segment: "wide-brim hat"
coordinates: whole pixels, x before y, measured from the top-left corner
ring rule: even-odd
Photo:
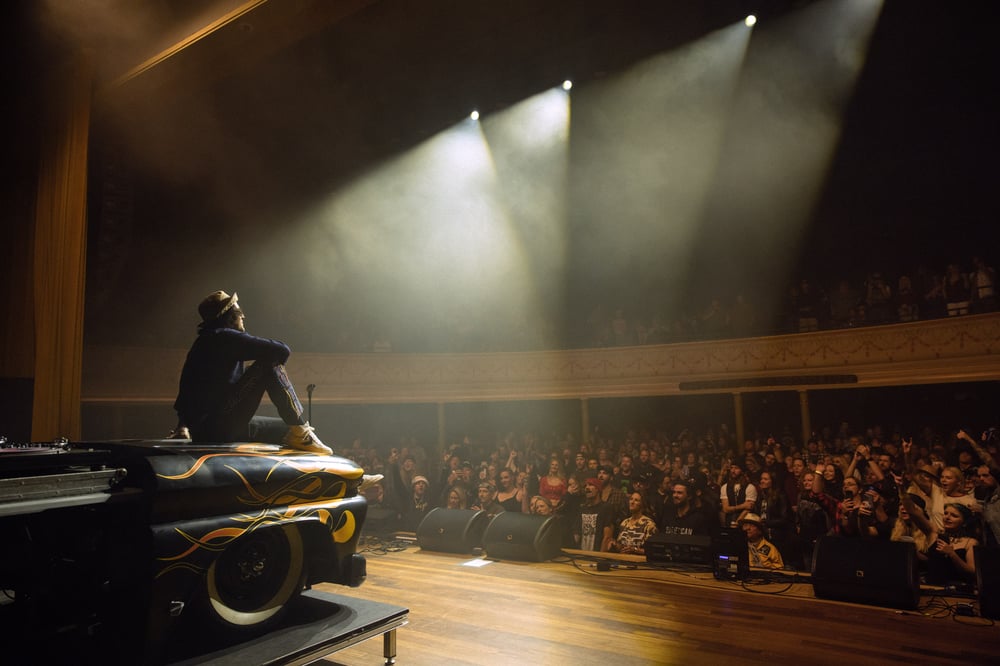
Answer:
[[[919,467],[918,472],[925,474],[931,477],[936,480],[940,480],[940,475],[936,467],[929,465],[923,465]]]
[[[746,513],[737,523],[742,527],[743,524],[748,523],[754,524],[763,530],[764,526],[761,518],[758,514],[750,513]]]
[[[216,320],[238,305],[238,295],[234,292],[231,296],[225,292],[220,290],[210,294],[202,300],[198,307],[199,314],[204,322],[208,322]]]

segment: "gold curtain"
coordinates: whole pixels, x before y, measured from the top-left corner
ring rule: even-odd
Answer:
[[[93,72],[93,60],[89,53],[81,53],[54,77],[46,103],[40,147],[37,204],[35,221],[33,283],[35,348],[32,440],[45,441],[61,436],[78,440],[81,434],[81,391],[87,226],[86,222],[88,145]]]

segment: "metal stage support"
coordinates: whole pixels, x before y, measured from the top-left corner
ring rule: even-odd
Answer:
[[[299,666],[319,660],[333,653],[379,635],[383,636],[383,653],[386,666],[396,664],[396,630],[408,623],[409,609],[371,601],[310,590],[303,593],[295,611],[281,626],[262,637],[171,662],[171,666],[245,666],[250,663],[264,666]]]

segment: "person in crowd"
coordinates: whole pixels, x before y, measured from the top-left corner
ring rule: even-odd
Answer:
[[[796,510],[796,531],[802,557],[802,565],[805,570],[811,570],[815,544],[819,537],[829,533],[835,523],[837,504],[835,499],[824,492],[822,475],[807,470],[802,476],[802,485]]]
[[[952,467],[945,467],[940,473],[939,477],[935,478],[935,469],[931,466],[924,466],[915,475],[912,463],[912,438],[902,442],[904,454],[907,460],[907,467],[913,481],[920,491],[929,501],[927,505],[932,524],[936,532],[942,532],[944,528],[943,520],[944,508],[947,503],[952,502],[963,504],[971,510],[979,509],[974,494],[966,491],[964,476],[958,468]]]
[[[646,504],[649,510],[650,515],[654,520],[658,526],[662,525],[665,509],[671,502],[671,493],[672,487],[675,482],[669,475],[664,474],[660,478],[659,483],[653,488],[647,491],[646,496]]]
[[[897,318],[899,322],[913,322],[919,320],[919,297],[913,288],[911,278],[906,275],[899,276],[897,291],[895,295],[895,303]]]
[[[974,549],[978,542],[974,537],[973,514],[966,504],[951,502],[945,504],[943,518],[943,529],[934,531],[930,538],[931,546],[928,551],[927,570],[927,582],[935,585],[970,584],[975,580],[975,568]]]
[[[504,511],[503,507],[497,501],[497,491],[495,486],[489,481],[480,481],[477,487],[477,500],[470,508],[483,511],[491,518]]]
[[[609,506],[611,510],[615,524],[619,522],[628,515],[628,496],[615,481],[615,474],[612,465],[601,465],[598,470],[597,477],[601,482],[602,486],[601,493],[601,501]]]
[[[983,537],[984,543],[987,547],[996,548],[1000,547],[1000,485],[997,480],[1000,471],[993,456],[981,443],[976,441],[963,430],[959,430],[958,439],[967,441],[979,457],[983,464],[977,467],[977,473],[975,479],[974,495],[981,508],[983,527]],[[986,443],[993,436],[993,432],[987,431],[982,434],[982,442]]]
[[[250,335],[245,328],[245,316],[235,292],[216,291],[204,298],[197,308],[201,321],[196,339],[190,348],[181,372],[178,394],[174,404],[179,422],[171,436],[187,434],[196,442],[266,441],[302,451],[330,455],[333,451],[320,440],[304,417],[302,406],[284,367],[292,351],[284,342]],[[281,418],[255,416],[265,392]]]
[[[918,559],[922,562],[926,562],[928,550],[931,544],[930,538],[933,533],[933,529],[926,511],[924,498],[916,494],[901,492],[898,517],[894,523],[890,535],[890,541],[908,542],[914,543]]]
[[[752,484],[740,464],[734,461],[729,466],[729,473],[727,483],[723,485],[720,492],[721,514],[721,522],[722,526],[736,527],[743,514],[754,510],[756,506],[757,490]]]
[[[547,499],[552,506],[558,505],[566,491],[567,487],[567,482],[562,470],[562,466],[560,462],[556,457],[550,459],[546,475],[539,479],[539,485],[538,494]]]
[[[634,465],[634,460],[631,454],[625,453],[620,456],[618,470],[615,476],[615,483],[627,497],[630,493],[634,491],[634,483],[635,479],[638,475]]]
[[[524,487],[516,484],[516,479],[515,472],[507,468],[503,468],[498,472],[499,484],[496,500],[506,511],[521,512],[525,492]]]
[[[587,478],[584,484],[584,499],[573,525],[574,541],[578,549],[590,551],[608,552],[613,538],[614,524],[614,517],[612,508],[602,500],[601,492],[603,487],[603,482],[597,477]]]
[[[612,540],[609,547],[610,551],[625,554],[644,555],[644,544],[649,537],[656,533],[656,526],[654,521],[647,515],[644,497],[640,492],[634,492],[629,495],[629,505],[630,515],[621,522],[618,529],[617,537]]]
[[[752,513],[748,513],[739,520],[739,526],[746,535],[747,541],[749,562],[750,566],[771,569],[783,569],[785,564],[778,548],[764,537],[764,526],[759,515]]]
[[[838,500],[842,499],[843,495],[844,474],[838,467],[832,463],[822,465],[822,473],[824,480],[824,486],[829,494]]]
[[[450,509],[468,509],[468,496],[464,486],[460,485],[455,485],[448,490],[446,497],[446,501],[445,508]]]
[[[962,272],[957,263],[948,264],[943,282],[943,288],[948,317],[968,314],[971,297],[971,290],[968,275]]]
[[[771,472],[765,470],[761,475],[758,495],[759,517],[763,526],[764,536],[779,548],[787,548],[793,525],[793,516],[784,492],[775,485]]]
[[[427,478],[421,475],[415,475],[412,480],[411,495],[401,511],[401,526],[404,531],[415,531],[432,507],[430,500],[429,485]]]
[[[972,258],[973,271],[970,276],[971,298],[971,311],[978,314],[995,311],[997,307],[997,303],[995,287],[996,274],[994,269],[986,264],[985,260],[978,255]]]
[[[677,481],[671,484],[671,497],[670,504],[665,506],[662,519],[658,527],[663,533],[685,536],[703,536],[708,534],[710,523],[707,519],[706,514],[695,507],[692,487],[685,482]]]
[[[885,511],[881,495],[871,488],[862,491],[857,479],[853,476],[848,476],[844,480],[842,501],[838,502],[834,532],[840,536],[880,537],[886,535],[891,528],[891,522]]]
[[[891,310],[892,288],[879,272],[873,272],[865,285],[866,290],[864,303],[866,307],[866,316],[868,323],[879,324],[891,321]]]
[[[532,515],[547,516],[553,515],[554,511],[551,502],[545,497],[541,495],[535,495],[528,501],[529,512]]]
[[[805,461],[801,457],[789,455],[785,459],[788,472],[785,477],[784,486],[784,490],[790,507],[796,507],[798,502],[800,492],[802,488],[802,478],[806,469]]]

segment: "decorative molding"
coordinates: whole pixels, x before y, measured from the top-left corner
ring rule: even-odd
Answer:
[[[726,380],[729,392],[863,387],[996,380],[1000,375],[1000,313],[876,327],[746,339],[632,347],[536,352],[465,354],[292,354],[287,369],[298,387],[316,384],[315,404],[416,403],[618,397],[722,392],[718,390],[682,391],[680,384]],[[185,351],[172,349],[88,347],[85,352],[84,403],[172,403]],[[856,383],[830,383],[818,381],[824,375],[857,377]]]

